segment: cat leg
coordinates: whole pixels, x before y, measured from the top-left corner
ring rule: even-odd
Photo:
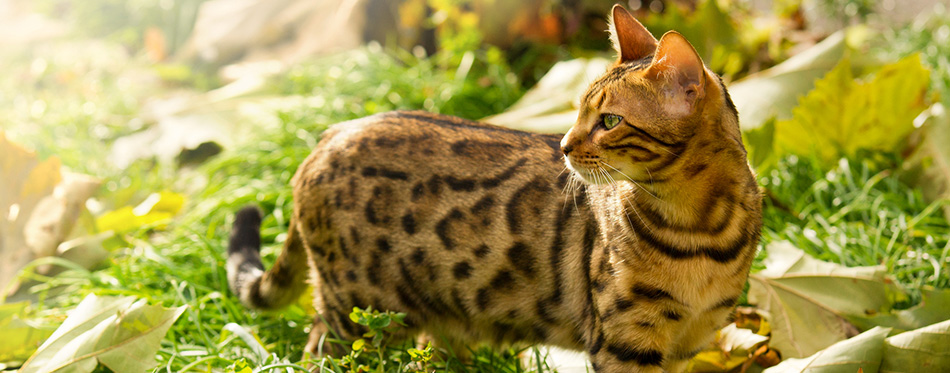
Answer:
[[[344,350],[337,344],[331,343],[330,339],[334,338],[333,334],[330,329],[324,321],[321,314],[316,315],[311,328],[307,345],[306,344],[305,351],[310,353],[314,359],[321,359],[323,356],[340,354]]]
[[[452,356],[463,364],[470,364],[474,356],[465,342],[450,337],[443,334],[435,334],[427,331],[423,331],[417,336],[416,341],[419,349],[424,349],[430,343],[436,352],[435,356],[440,360],[447,362],[449,356]],[[445,354],[440,352],[445,350]]]
[[[593,342],[587,348],[596,373],[633,372],[663,372],[663,362],[671,340],[669,332],[658,327],[655,323],[643,322],[637,323],[620,322],[606,324],[601,330]]]
[[[716,333],[726,322],[727,317],[731,312],[731,308],[718,308],[704,313],[695,318],[686,320],[673,348],[673,351],[668,360],[664,362],[664,368],[670,372],[681,372],[685,370],[693,357],[704,349],[708,347],[715,337]]]

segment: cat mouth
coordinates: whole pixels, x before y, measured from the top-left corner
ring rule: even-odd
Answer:
[[[567,156],[565,156],[565,163],[567,168],[582,181],[587,184],[598,185],[609,184],[615,180],[615,175],[608,170],[595,164],[588,165],[583,162],[574,162]]]

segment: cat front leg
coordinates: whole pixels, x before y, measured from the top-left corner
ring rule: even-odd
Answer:
[[[672,330],[668,327],[658,326],[655,321],[643,320],[636,321],[628,319],[622,321],[605,323],[593,341],[589,344],[588,349],[595,372],[600,373],[629,372],[664,372],[664,365],[672,345]]]

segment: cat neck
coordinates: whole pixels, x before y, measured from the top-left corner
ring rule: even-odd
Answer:
[[[741,148],[732,146],[717,152],[702,151],[714,154],[705,158],[683,153],[684,160],[660,181],[654,182],[617,181],[609,184],[588,186],[588,192],[592,199],[592,206],[599,206],[597,213],[602,222],[614,227],[603,227],[613,232],[613,237],[626,237],[635,241],[637,232],[630,226],[635,223],[650,230],[670,228],[685,232],[694,231],[708,231],[719,225],[727,224],[738,204],[744,203],[741,190],[755,183],[746,163]],[[699,143],[696,147],[706,147]]]

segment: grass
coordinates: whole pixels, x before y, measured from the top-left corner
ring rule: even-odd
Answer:
[[[289,179],[329,124],[393,109],[423,109],[476,119],[508,108],[525,90],[499,50],[488,49],[455,56],[420,57],[404,51],[384,50],[376,45],[299,65],[271,81],[268,90],[281,98],[258,107],[257,116],[240,117],[248,131],[236,145],[194,169],[152,160],[141,160],[122,170],[109,161],[111,142],[149,124],[136,121],[146,100],[157,92],[168,92],[154,70],[143,67],[117,47],[97,43],[98,53],[75,53],[90,47],[86,44],[60,44],[0,53],[0,60],[10,71],[0,78],[0,101],[12,104],[0,107],[0,117],[8,118],[1,128],[17,141],[37,151],[42,157],[57,155],[69,169],[98,176],[105,181],[97,201],[100,212],[140,202],[149,193],[165,190],[182,192],[189,198],[183,213],[166,225],[145,226],[106,242],[112,254],[100,269],[69,268],[52,278],[43,278],[31,289],[40,301],[40,314],[58,319],[86,294],[131,295],[167,306],[189,305],[187,311],[168,332],[156,357],[156,372],[199,371],[241,371],[245,367],[259,371],[302,370],[307,363],[325,366],[325,371],[343,372],[341,359],[308,360],[302,353],[312,317],[305,300],[278,313],[248,312],[227,290],[224,249],[232,212],[251,202],[269,212],[262,226],[264,263],[272,263],[284,238],[291,205]],[[824,171],[807,159],[788,157],[759,178],[771,195],[765,210],[763,244],[785,239],[821,259],[849,265],[884,265],[898,283],[912,290],[924,286],[950,288],[948,224],[935,203],[928,203],[893,172],[898,161],[895,155],[867,154],[857,159],[843,159],[833,171]],[[526,354],[543,361],[536,348],[494,350],[479,348],[471,365],[462,365],[452,352],[431,366],[452,371],[493,372],[526,372],[518,357]],[[410,366],[409,345],[396,344],[384,350],[387,372]],[[380,362],[366,352],[350,362],[375,367]],[[249,328],[252,339],[232,331],[231,323]],[[255,352],[258,343],[267,353]],[[96,230],[86,219],[85,228]]]
[[[826,172],[816,166],[817,162],[793,156],[784,159],[776,169],[760,177],[760,181],[774,196],[764,214],[763,243],[786,239],[816,258],[851,266],[884,265],[898,283],[909,289],[917,289],[924,285],[940,288],[950,287],[950,274],[947,269],[950,258],[950,227],[940,208],[948,201],[926,202],[919,191],[903,183],[894,171],[898,160],[892,155],[867,154],[856,159],[841,159],[837,168]]]

